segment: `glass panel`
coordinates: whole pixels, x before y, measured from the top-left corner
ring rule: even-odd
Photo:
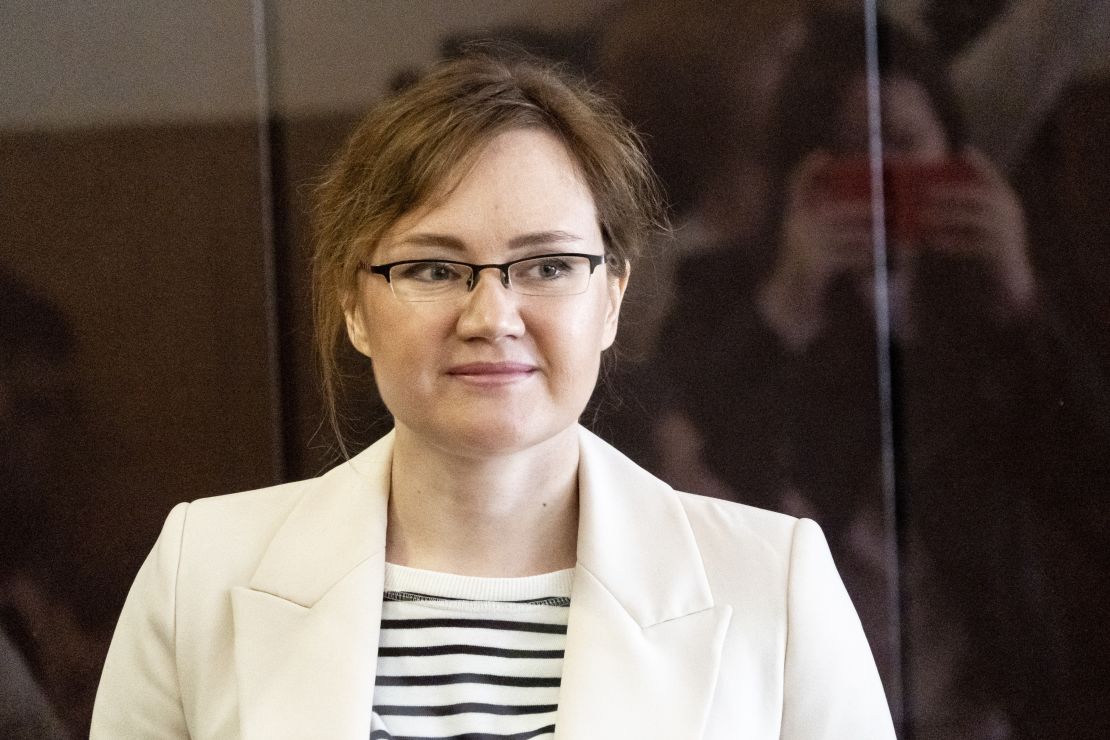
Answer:
[[[1034,0],[887,4],[895,23],[880,30],[886,219],[895,323],[898,467],[903,519],[908,738],[1098,738],[1110,730],[1106,682],[1090,669],[1110,658],[1104,627],[1107,560],[1105,491],[1108,485],[1110,316],[1105,198],[1109,184],[1105,143],[1110,90],[1105,65],[1110,7],[1104,2],[1051,3]]]
[[[128,586],[173,503],[274,482],[280,477],[279,436],[274,404],[264,256],[266,250],[258,132],[253,20],[249,3],[145,3],[141,14],[112,3],[7,3],[0,38],[5,103],[0,118],[0,420],[0,628],[3,706],[19,708],[17,718],[3,717],[7,735],[25,737],[87,736],[92,699],[107,643]]]
[[[21,720],[38,736],[85,735],[96,677],[123,594],[169,506],[178,501],[315,474],[336,457],[312,373],[308,276],[310,187],[366,105],[471,38],[502,38],[568,63],[610,89],[646,139],[674,208],[677,232],[636,264],[618,342],[586,422],[678,488],[805,516],[820,522],[866,629],[905,738],[1064,738],[1110,736],[1107,683],[1088,667],[1106,664],[1107,485],[1110,481],[1110,163],[1104,143],[1110,136],[1110,5],[1100,0],[889,0],[873,24],[874,3],[825,2],[503,2],[298,3],[276,0],[244,6],[154,4],[138,16],[80,3],[21,3],[0,31],[5,70],[0,118],[0,492],[0,666],[0,692],[23,692]],[[343,406],[357,449],[390,427],[364,362],[351,349],[345,369],[357,377]]]

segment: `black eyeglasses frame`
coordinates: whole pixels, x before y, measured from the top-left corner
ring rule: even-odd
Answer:
[[[590,265],[590,273],[591,277],[598,266],[606,261],[606,255],[600,255],[581,253],[561,252],[532,255],[502,263],[475,264],[457,260],[445,259],[417,259],[403,260],[376,265],[371,265],[365,262],[361,263],[362,267],[370,273],[383,276],[387,283],[391,283],[390,272],[394,267],[410,264],[431,263],[438,263],[462,266],[471,269],[470,277],[467,283],[467,293],[471,293],[478,282],[481,270],[495,268],[499,270],[503,287],[511,289],[509,270],[513,265],[539,259],[561,257],[577,257],[587,259]]]

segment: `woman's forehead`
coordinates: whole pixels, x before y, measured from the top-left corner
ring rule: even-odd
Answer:
[[[456,243],[466,247],[471,241],[491,240],[506,248],[529,241],[529,234],[563,234],[559,239],[551,238],[547,241],[587,240],[600,235],[593,196],[571,155],[558,137],[542,129],[514,129],[494,137],[421,205],[401,216],[383,236],[379,245],[390,249],[407,244],[422,246]]]

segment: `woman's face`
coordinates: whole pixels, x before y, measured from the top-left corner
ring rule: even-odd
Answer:
[[[890,156],[905,156],[924,161],[934,161],[942,159],[947,155],[949,147],[948,137],[925,88],[909,77],[894,75],[884,78],[880,86],[883,149]],[[868,99],[866,78],[861,75],[848,85],[842,102],[832,140],[833,148],[838,154],[865,154],[868,150]]]
[[[597,267],[584,294],[565,296],[523,296],[503,287],[497,269],[483,270],[473,290],[465,296],[430,302],[406,302],[396,297],[383,277],[363,271],[347,313],[348,332],[355,346],[372,360],[376,382],[400,434],[412,434],[437,447],[470,456],[498,454],[529,448],[573,429],[595,386],[602,351],[613,342],[625,280],[611,277],[604,265]],[[368,261],[379,264],[411,259],[449,259],[485,265],[553,252],[605,253],[593,198],[563,144],[550,132],[524,128],[500,134],[489,143],[455,187],[399,220],[383,237]]]

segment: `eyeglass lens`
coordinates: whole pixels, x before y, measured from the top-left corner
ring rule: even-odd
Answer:
[[[519,294],[533,296],[563,296],[583,293],[588,286],[592,270],[590,258],[578,255],[545,255],[511,263],[507,266],[508,288]],[[427,261],[395,265],[390,272],[389,281],[395,294],[400,298],[411,301],[429,301],[447,299],[464,295],[475,287],[480,276],[470,264],[447,261]],[[497,269],[492,266],[482,269]]]

